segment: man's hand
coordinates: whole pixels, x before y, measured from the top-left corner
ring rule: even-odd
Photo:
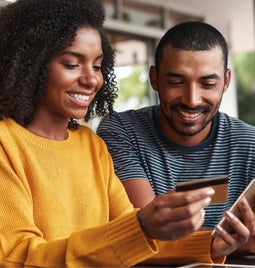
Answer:
[[[220,225],[216,226],[215,231],[215,237],[212,243],[212,250],[211,248],[212,257],[216,257],[221,256],[228,255],[234,252],[235,255],[254,254],[255,250],[255,215],[245,198],[243,198],[238,204],[239,209],[241,213],[242,219],[239,219],[230,212],[226,211],[225,215],[224,215],[227,221],[231,226],[234,232],[230,234],[225,231]]]
[[[245,226],[249,229],[250,235],[248,240],[247,243],[244,244],[238,247],[236,251],[232,254],[235,255],[251,255],[255,254],[255,208],[253,211],[252,209],[249,205],[245,198],[239,204],[239,209],[242,213],[243,222]],[[254,204],[255,202],[255,197],[254,199]]]
[[[204,221],[204,214],[205,216],[204,208],[209,205],[211,198],[215,191],[210,187],[184,192],[178,192],[170,191],[169,193],[158,196],[144,208],[140,210],[137,214],[138,219],[145,234],[149,239],[168,240],[175,240],[183,237],[195,231],[199,230]]]

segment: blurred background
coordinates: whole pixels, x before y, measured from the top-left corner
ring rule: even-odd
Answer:
[[[136,109],[151,104],[157,103],[157,97],[154,91],[152,90],[148,81],[148,70],[150,65],[154,63],[154,52],[159,39],[163,36],[167,29],[178,23],[190,20],[194,20],[203,21],[211,24],[221,31],[228,42],[230,53],[230,58],[229,67],[232,69],[233,75],[231,84],[222,101],[221,110],[222,111],[255,125],[255,0],[150,0],[103,0],[105,7],[107,16],[105,28],[115,49],[117,54],[116,61],[116,72],[119,84],[119,96],[115,106],[116,110]]]
[[[154,64],[154,54],[156,46],[159,40],[167,30],[175,24],[189,20],[194,20],[203,21],[211,24],[221,31],[227,41],[229,46],[230,58],[229,66],[232,70],[232,79],[231,84],[228,90],[224,95],[220,110],[227,113],[232,116],[237,117],[248,123],[255,125],[255,0],[102,0],[106,11],[106,16],[105,29],[116,52],[116,66],[115,70],[117,76],[119,89],[118,98],[115,104],[115,110],[120,111],[131,109],[136,109],[144,106],[158,103],[156,93],[152,90],[148,80],[148,74],[149,66]],[[16,0],[0,0],[0,7]],[[91,123],[92,127],[95,128],[99,119],[94,119]]]

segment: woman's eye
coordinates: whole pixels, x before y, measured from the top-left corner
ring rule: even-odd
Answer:
[[[77,64],[64,64],[65,67],[69,69],[74,69],[80,66]]]
[[[94,65],[93,67],[95,71],[100,71],[101,69],[101,65]]]

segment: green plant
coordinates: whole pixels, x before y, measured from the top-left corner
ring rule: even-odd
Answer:
[[[238,102],[238,106],[239,118],[244,121],[250,124],[255,125],[255,52],[250,52],[248,53],[241,53],[237,54],[233,57],[234,61],[234,65],[236,74],[237,92]]]

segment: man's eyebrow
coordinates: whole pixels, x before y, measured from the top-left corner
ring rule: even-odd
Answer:
[[[217,74],[215,73],[211,73],[213,74],[206,75],[201,77],[200,79],[204,80],[209,79],[220,79],[220,76]]]
[[[214,73],[206,75],[200,77],[201,80],[212,79],[220,79],[220,77],[217,73]],[[166,73],[166,76],[169,77],[184,78],[185,76],[183,74],[177,73],[170,71]]]
[[[166,73],[166,76],[169,77],[183,78],[184,76],[184,75],[170,71]]]

